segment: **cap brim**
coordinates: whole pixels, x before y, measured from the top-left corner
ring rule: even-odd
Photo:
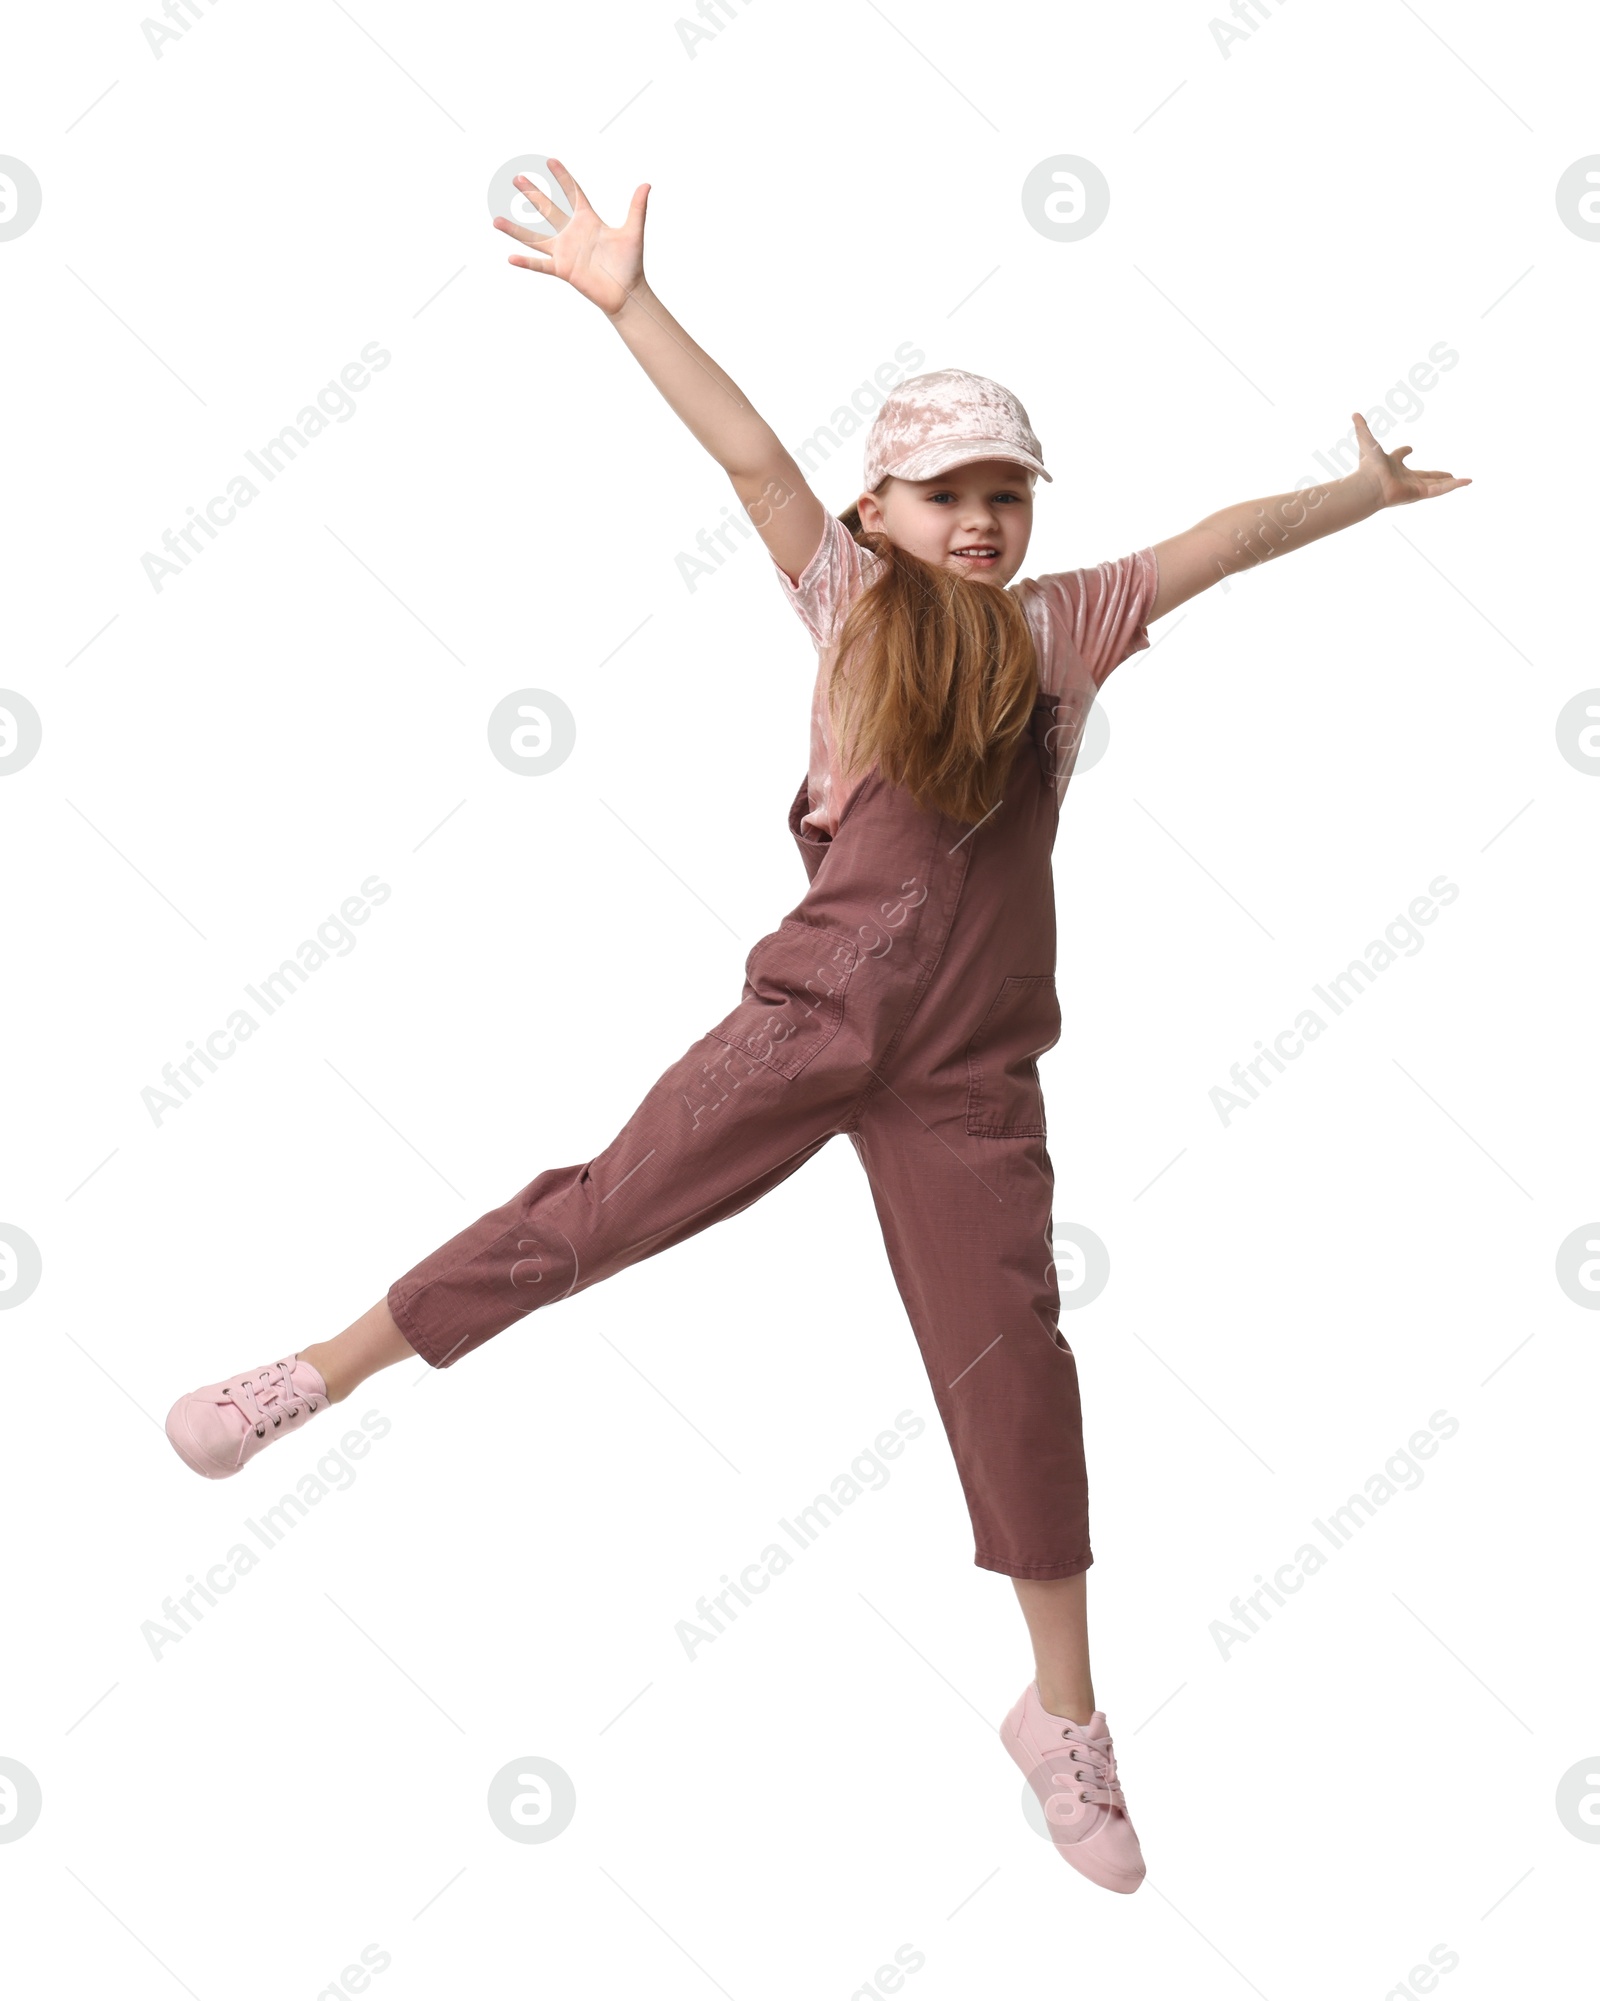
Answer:
[[[964,464],[990,459],[997,459],[1022,465],[1047,481],[1053,480],[1040,459],[1001,440],[980,439],[942,440],[906,455],[903,460],[885,468],[886,474],[912,481],[932,478]]]

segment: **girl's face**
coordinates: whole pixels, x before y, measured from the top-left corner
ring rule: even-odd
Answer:
[[[1031,536],[1034,478],[1026,468],[1006,460],[972,461],[929,480],[911,481],[888,475],[877,489],[859,497],[859,514],[864,530],[885,533],[893,543],[926,562],[1004,585],[1019,571]]]

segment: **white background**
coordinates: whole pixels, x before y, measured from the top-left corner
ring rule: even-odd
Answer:
[[[42,215],[0,250],[7,398],[5,683],[40,711],[42,750],[0,787],[9,996],[0,1223],[39,1244],[42,1282],[1,1321],[8,1638],[0,1663],[0,1751],[38,1778],[44,1813],[0,1858],[9,1989],[138,1997],[609,1993],[749,1997],[1071,1993],[1299,1997],[1576,1991],[1600,1854],[1557,1817],[1557,1782],[1600,1750],[1593,1672],[1595,1321],[1556,1284],[1557,1246],[1594,1219],[1594,781],[1558,753],[1556,715],[1600,679],[1587,626],[1597,245],[1562,224],[1555,183],[1593,151],[1594,25],[1473,5],[1268,6],[1224,56],[1203,6],[1038,9],[755,0],[689,55],[671,10],[219,3],[155,57],[133,6],[22,10],[8,28],[0,146],[39,176]],[[1025,574],[1094,564],[1296,483],[1440,341],[1460,357],[1384,440],[1475,484],[1370,520],[1189,602],[1106,685],[1110,748],[1069,790],[1056,852],[1065,1035],[1045,1063],[1059,1243],[1086,1226],[1110,1248],[1111,1283],[1065,1325],[1081,1368],[1093,1504],[1093,1668],[1151,1873],[1133,1899],[1095,1890],[1031,1831],[995,1727],[1033,1669],[1009,1581],[973,1566],[966,1511],[852,1149],[840,1141],[747,1213],[508,1332],[446,1374],[400,1365],[228,1484],[197,1481],[159,1431],[177,1394],[336,1333],[439,1242],[548,1168],[598,1153],[664,1066],[737,999],[744,953],[805,888],[784,816],[804,764],[814,656],[754,538],[691,593],[675,563],[733,496],[592,307],[509,265],[486,200],[496,169],[525,153],[557,153],[610,220],[648,179],[652,284],[794,447],[904,342],[1018,391],[1050,463]],[[673,1630],[906,1408],[929,1420],[893,1471],[692,1661]],[[158,1125],[140,1096],[374,873],[393,895],[261,1032]],[[1442,873],[1460,896],[1258,1101],[1224,1125],[1209,1095]],[[337,423],[157,593],[140,565],[372,341],[393,357]],[[142,1630],[369,1411],[390,1430],[296,1529],[158,1659]],[[1321,1572],[1224,1659],[1212,1629],[1439,1410],[1460,1429]],[[489,711],[525,687],[557,692],[578,718],[575,753],[546,778],[514,777],[487,752]],[[1032,229],[1019,194],[1032,167],[1063,152],[1094,160],[1112,188],[1107,222],[1077,244]],[[551,1842],[509,1842],[485,1809],[493,1775],[535,1755],[571,1774],[578,1812]],[[859,434],[815,478],[832,508],[856,495]]]

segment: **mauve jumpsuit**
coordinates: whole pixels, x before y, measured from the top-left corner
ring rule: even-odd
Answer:
[[[1052,852],[1058,821],[1057,759],[1077,747],[1043,692],[1018,743],[1001,803],[974,828],[922,809],[874,768],[851,793],[833,837],[801,826],[809,795],[803,780],[788,815],[810,882],[802,901],[750,950],[741,1002],[665,1071],[610,1145],[588,1163],[549,1169],[394,1281],[386,1300],[401,1331],[430,1365],[447,1367],[517,1320],[736,1214],[788,1177],[836,1133],[847,1133],[866,1169],[890,1261],[953,1452],[973,1526],[977,1565],[1017,1577],[1064,1578],[1092,1565],[1076,1361],[1060,1332],[1051,1236],[1053,1180],[1036,1058],[1060,1038]]]

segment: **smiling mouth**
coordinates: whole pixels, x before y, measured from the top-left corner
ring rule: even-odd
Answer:
[[[951,552],[955,558],[968,561],[992,561],[998,559],[999,550],[994,545],[974,545]]]

